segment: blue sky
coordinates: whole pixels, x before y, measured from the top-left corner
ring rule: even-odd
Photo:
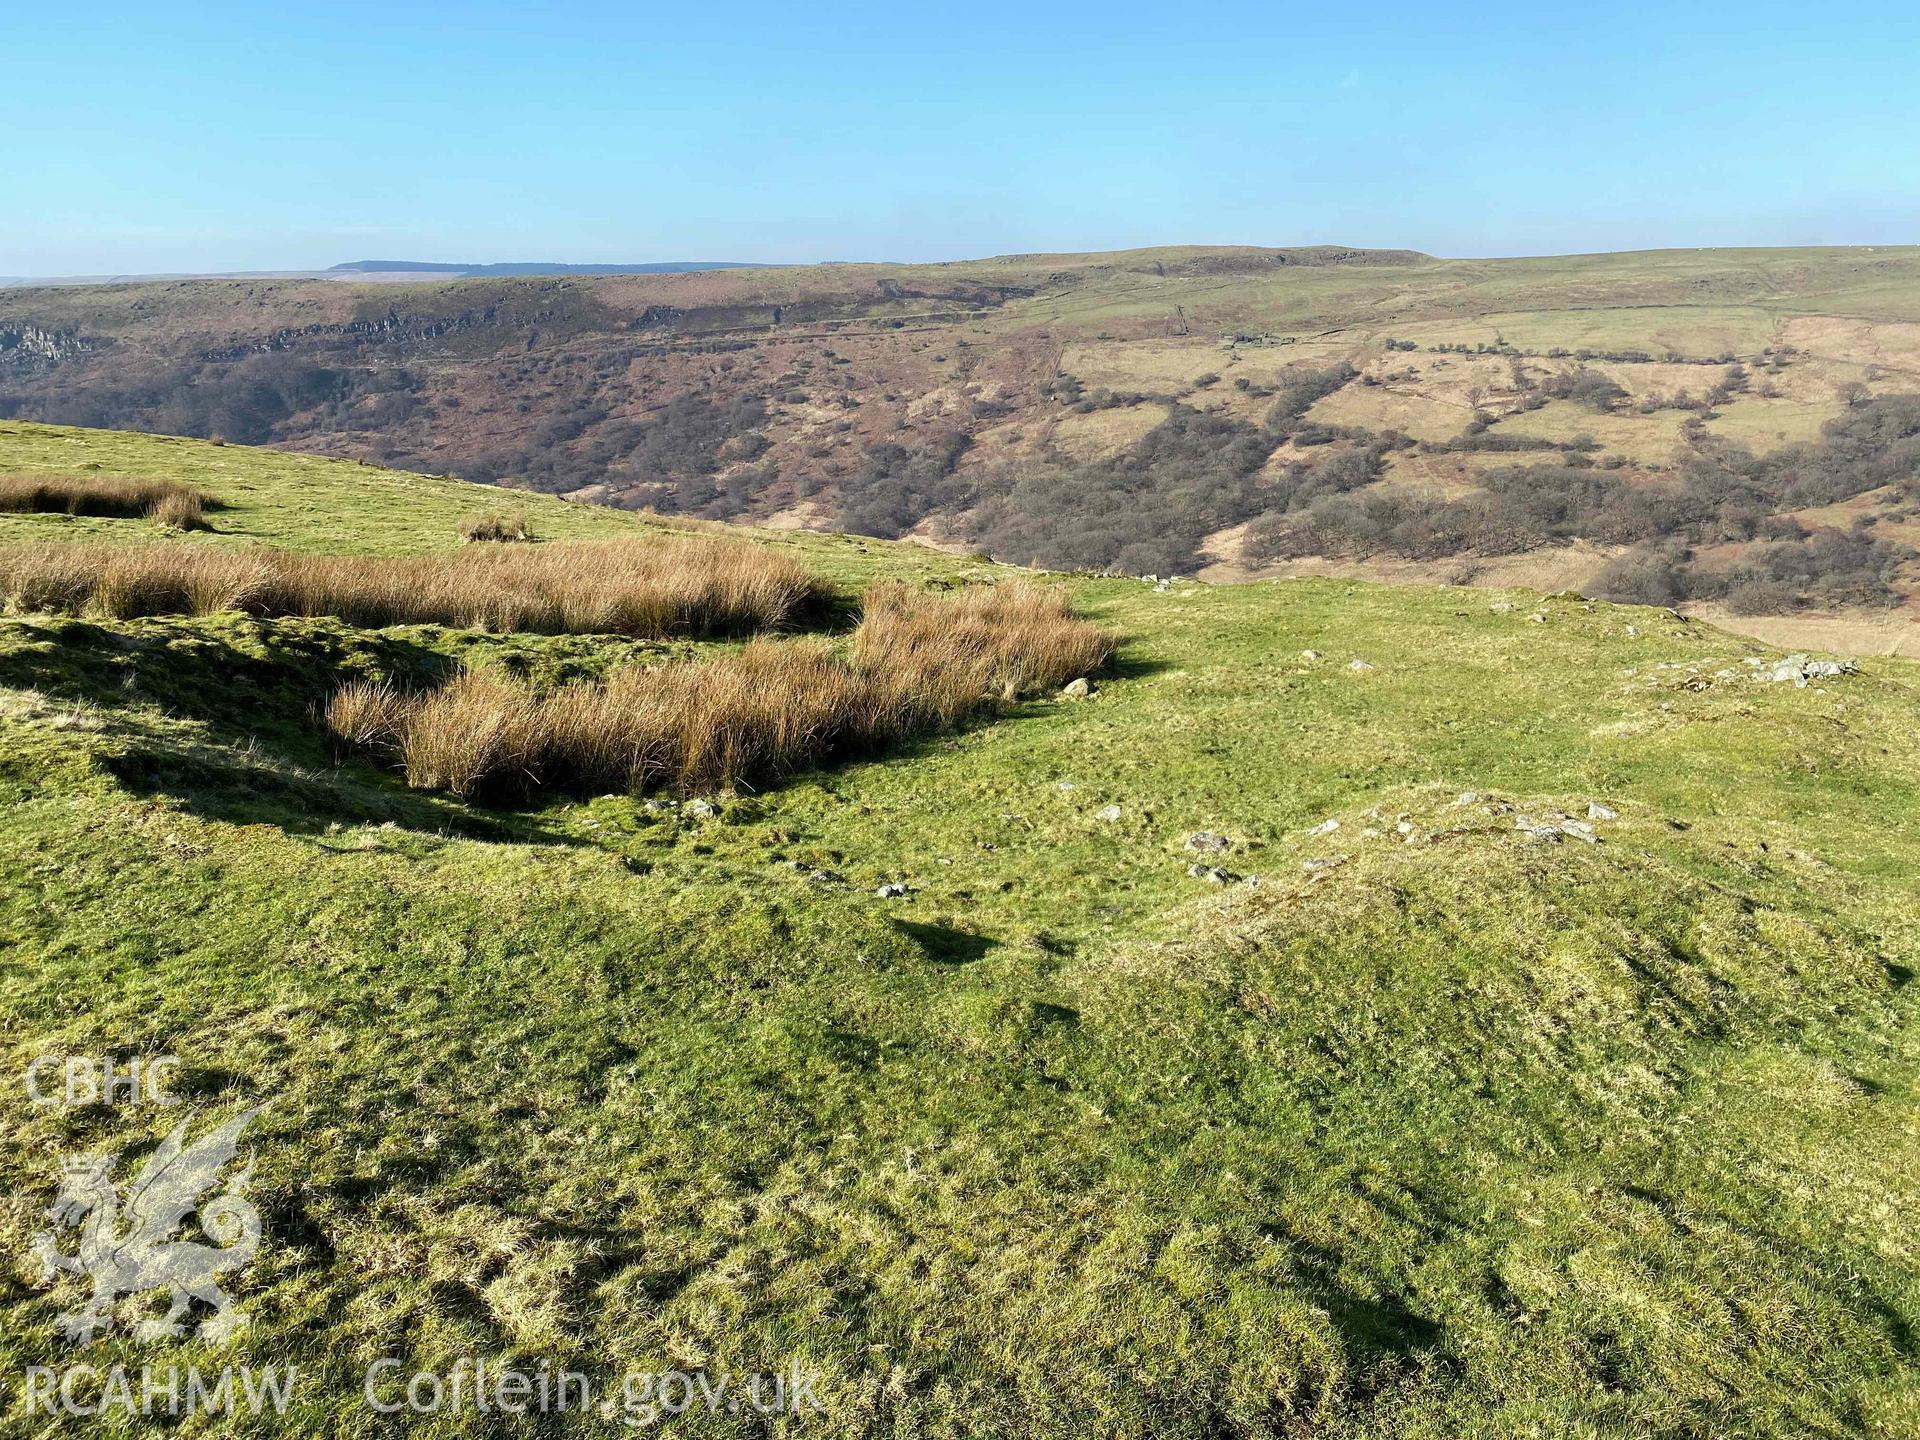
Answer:
[[[63,5],[0,3],[0,275],[319,266],[360,257],[562,261],[922,259],[1173,243],[1402,245],[1453,256],[1672,246],[1920,241],[1920,7],[1908,5],[1420,3],[1166,5],[749,3],[718,7],[587,4]]]

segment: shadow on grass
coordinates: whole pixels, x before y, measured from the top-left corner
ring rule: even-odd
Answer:
[[[168,797],[192,813],[234,824],[269,824],[289,833],[320,833],[337,824],[392,824],[407,830],[499,841],[580,845],[521,816],[478,809],[409,790],[397,780],[363,766],[338,767],[317,716],[334,689],[347,674],[382,675],[410,688],[437,685],[457,669],[458,659],[405,636],[355,631],[327,622],[263,622],[238,615],[197,620],[166,619],[111,628],[87,621],[53,617],[10,625],[0,652],[0,684],[90,705],[108,714],[139,702],[205,727],[199,733],[133,724],[115,734],[98,761],[124,788],[137,795]]]
[[[1441,1340],[1441,1326],[1413,1310],[1396,1294],[1368,1295],[1341,1280],[1341,1256],[1282,1225],[1261,1225],[1262,1232],[1287,1244],[1293,1260],[1294,1280],[1328,1316],[1353,1358],[1364,1366],[1392,1369],[1398,1361],[1435,1348]]]
[[[960,930],[937,924],[896,919],[893,924],[903,934],[920,946],[931,960],[938,964],[957,965],[971,964],[983,958],[1001,943],[993,937]]]
[[[318,835],[340,825],[391,824],[403,830],[498,842],[584,846],[586,842],[543,826],[529,816],[485,809],[411,791],[398,780],[361,767],[314,773],[274,762],[253,763],[237,759],[233,751],[213,746],[172,745],[162,741],[141,743],[102,760],[105,767],[128,792],[145,797],[164,797],[199,817],[236,825],[266,824],[290,834]]]

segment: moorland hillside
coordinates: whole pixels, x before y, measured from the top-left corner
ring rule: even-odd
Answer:
[[[237,445],[0,421],[0,467],[20,503],[0,514],[0,1013],[15,1074],[39,1054],[180,1055],[176,1091],[203,1115],[262,1109],[247,1138],[262,1247],[230,1287],[253,1321],[218,1348],[224,1363],[299,1367],[291,1407],[244,1422],[250,1434],[365,1435],[368,1366],[441,1371],[457,1356],[555,1369],[813,1373],[821,1436],[1871,1435],[1910,1431],[1920,1402],[1915,971],[1920,965],[1914,666],[1794,657],[1660,609],[1531,592],[1308,579],[1233,585],[1046,574],[868,537],[723,527],[523,494],[489,516],[465,481]],[[40,1106],[1,1088],[0,1239],[0,1366],[62,1365],[83,1284],[27,1265],[67,1154],[140,1154],[176,1122],[171,1109]],[[826,747],[751,701],[785,665],[849,698]],[[419,1421],[418,1434],[629,1434],[617,1413],[522,1419],[468,1412]],[[204,1357],[194,1338],[136,1344],[118,1327],[87,1354],[102,1367]],[[765,1434],[759,1416],[696,1408],[673,1423],[687,1435]],[[653,763],[694,734],[735,769]],[[202,1423],[158,1418],[117,1428],[157,1436]]]
[[[1913,614],[1920,395],[1920,250],[1889,249],[1675,251],[1475,262],[1326,247],[1290,250],[1217,248],[1017,257],[935,266],[810,266],[660,275],[501,278],[362,286],[326,281],[189,281],[0,292],[0,413],[33,420],[160,431],[345,456],[681,515],[920,539],[1013,561],[1136,574],[1330,574],[1569,587],[1624,600],[1713,606],[1719,615]]]

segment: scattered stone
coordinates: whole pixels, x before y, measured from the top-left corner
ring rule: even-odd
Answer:
[[[1598,801],[1589,803],[1587,813],[1588,819],[1599,821],[1610,821],[1618,818],[1618,812],[1613,808]]]
[[[890,882],[880,885],[876,891],[877,898],[886,899],[903,897],[909,894],[909,886],[904,882]]]
[[[1408,820],[1400,820],[1395,827],[1396,832],[1404,837],[1411,837],[1415,828]]]
[[[1479,802],[1480,797],[1477,792],[1467,791],[1461,793],[1453,803],[1457,807],[1471,806]]]
[[[1313,649],[1309,648],[1300,651],[1300,659],[1309,663],[1316,662],[1322,658],[1321,653]]]
[[[1516,816],[1515,828],[1536,842],[1551,843],[1564,838],[1573,838],[1588,844],[1596,844],[1598,838],[1593,825],[1556,814],[1544,820],[1525,815]]]
[[[809,873],[808,878],[810,882],[820,884],[845,884],[844,877],[835,872],[823,869],[815,869]]]
[[[1347,668],[1351,671],[1361,673],[1373,671],[1376,667],[1363,659],[1357,658],[1349,662]]]
[[[1497,614],[1505,614],[1510,612],[1515,608],[1511,601],[1502,600],[1490,603],[1489,608],[1490,612]]]
[[[1063,780],[1057,783],[1057,789],[1063,793],[1070,793],[1078,787],[1075,782]]]
[[[1350,855],[1340,854],[1335,856],[1310,858],[1302,863],[1301,870],[1311,877],[1317,878],[1326,874],[1350,860]]]
[[[1545,612],[1541,611],[1536,611],[1529,615],[1528,619],[1532,623],[1541,624],[1545,624],[1547,620],[1547,616]]]
[[[1805,688],[1812,680],[1834,678],[1858,672],[1858,665],[1852,661],[1813,660],[1803,654],[1793,654],[1771,664],[1749,657],[1747,663],[1758,668],[1755,681],[1765,683],[1791,682],[1798,688]]]
[[[1338,818],[1330,818],[1311,828],[1308,833],[1317,836],[1331,834],[1340,829],[1340,822]]]
[[[1642,633],[1639,627],[1634,625],[1627,625],[1625,633],[1628,638],[1638,638]]]
[[[714,818],[720,813],[717,805],[707,799],[695,799],[687,803],[683,808],[683,813],[692,817],[702,819]]]
[[[1233,872],[1218,867],[1195,863],[1187,867],[1186,874],[1191,878],[1204,880],[1211,884],[1223,885],[1237,882],[1242,878]]]
[[[1185,845],[1188,850],[1210,853],[1221,853],[1230,849],[1232,842],[1225,836],[1209,832],[1196,832],[1188,837]]]
[[[1087,677],[1081,677],[1073,680],[1063,687],[1062,694],[1070,698],[1087,698],[1094,693],[1094,685]]]
[[[1106,822],[1117,821],[1122,818],[1123,811],[1121,806],[1117,804],[1110,804],[1095,812],[1094,819]]]

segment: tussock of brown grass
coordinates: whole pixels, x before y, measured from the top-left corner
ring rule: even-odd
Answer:
[[[325,716],[328,729],[350,747],[365,750],[397,749],[402,729],[413,706],[412,698],[404,696],[387,681],[356,680],[341,686],[331,699]]]
[[[105,476],[16,474],[0,476],[0,511],[63,513],[70,515],[123,518],[146,516],[169,528],[196,528],[203,523],[203,511],[214,502],[204,492],[176,482]]]
[[[1105,663],[1111,639],[1072,613],[1055,592],[1019,585],[931,598],[898,586],[875,587],[846,659],[824,642],[759,640],[717,660],[622,668],[603,683],[575,683],[540,697],[518,683],[469,674],[432,693],[408,698],[362,681],[342,688],[326,716],[330,730],[351,747],[397,753],[411,785],[468,795],[482,788],[522,793],[542,787],[591,792],[622,788],[638,792],[666,784],[689,791],[767,780],[847,754],[867,752],[906,737],[949,727],[1020,696],[1048,691]]]
[[[263,615],[334,616],[362,626],[426,623],[545,633],[615,633],[641,637],[739,634],[802,622],[825,608],[831,596],[825,584],[793,561],[754,545],[678,537],[660,540],[557,543],[532,547],[477,546],[456,554],[413,557],[332,556],[171,544],[125,547],[42,543],[0,547],[0,596],[13,608],[131,616],[235,609]]]
[[[147,506],[145,512],[148,518],[163,528],[185,531],[202,528],[205,524],[203,500],[198,494],[183,490],[158,497]]]
[[[505,514],[490,512],[473,514],[463,518],[459,527],[460,536],[466,543],[487,542],[531,542],[534,538],[530,520],[524,512]]]
[[[401,732],[401,748],[411,786],[424,789],[444,789],[464,797],[486,779],[513,781],[529,775],[535,748],[536,703],[530,691],[520,685],[470,672],[458,676],[440,689],[420,697]]]
[[[1101,668],[1111,651],[1111,638],[1073,615],[1063,592],[1026,584],[968,588],[944,599],[930,599],[895,581],[874,586],[863,599],[862,621],[853,638],[853,665],[889,694],[902,712],[902,724],[911,730],[938,729],[956,722],[989,703],[1042,691]]]

